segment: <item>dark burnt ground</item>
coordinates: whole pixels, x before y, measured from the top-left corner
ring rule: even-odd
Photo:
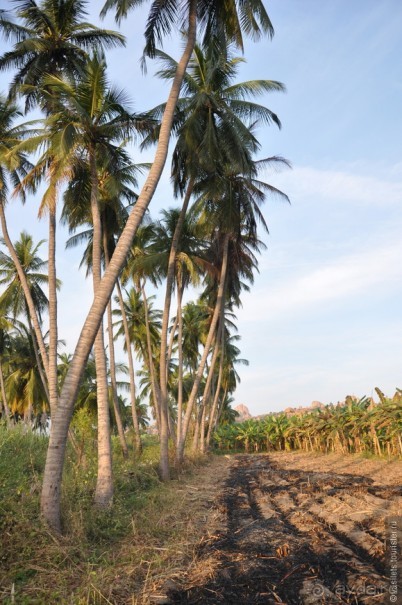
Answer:
[[[238,456],[222,493],[218,498],[217,505],[224,518],[221,530],[200,546],[197,561],[187,575],[185,582],[186,590],[168,590],[169,602],[177,604],[228,605],[253,605],[277,603],[295,604],[344,603],[371,605],[386,602],[387,578],[388,574],[384,558],[384,517],[397,513],[402,489],[396,486],[382,486],[365,476],[328,472],[282,469],[280,462],[273,462],[269,456]]]

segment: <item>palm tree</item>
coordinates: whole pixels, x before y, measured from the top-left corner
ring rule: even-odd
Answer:
[[[0,415],[1,418],[5,417],[7,426],[9,426],[11,421],[7,395],[5,389],[5,385],[4,381],[5,377],[5,366],[7,363],[7,352],[11,350],[11,342],[12,338],[11,333],[13,326],[12,322],[5,316],[0,318],[0,392],[1,396]]]
[[[261,0],[248,0],[237,3],[233,1],[222,5],[219,1],[206,0],[202,2],[188,0],[185,18],[187,25],[187,41],[172,84],[161,125],[160,135],[154,161],[140,194],[117,244],[113,257],[98,289],[93,303],[84,324],[59,401],[60,412],[52,424],[49,446],[45,468],[41,504],[41,511],[47,523],[57,531],[60,531],[60,490],[68,427],[83,370],[99,327],[103,313],[110,298],[117,278],[124,264],[135,233],[154,194],[166,161],[169,139],[176,105],[185,71],[194,47],[197,31],[197,11],[199,11],[201,24],[209,34],[215,29],[223,32],[231,39],[236,39],[238,45],[242,45],[242,32],[258,37],[261,33],[273,33],[272,27]],[[155,49],[155,41],[171,29],[172,21],[183,23],[183,12],[178,10],[179,4],[153,2],[151,8],[146,33],[147,46],[146,50],[150,55]],[[129,3],[118,0],[109,0],[104,7],[105,11],[113,7],[117,7],[117,18],[125,17],[128,9],[139,3],[135,1]],[[163,475],[168,476],[168,468]]]
[[[124,205],[123,200],[129,205],[135,202],[136,196],[132,188],[137,185],[136,177],[143,167],[132,164],[123,150],[119,149],[113,160],[112,169],[109,164],[101,165],[102,158],[99,158],[98,175],[99,188],[98,186],[100,218],[102,229],[102,251],[104,266],[107,267],[113,254],[115,246],[115,241],[123,227],[128,215],[128,209]],[[70,233],[75,233],[67,242],[67,248],[74,246],[82,242],[88,242],[80,265],[87,264],[87,274],[92,268],[93,231],[90,207],[90,177],[88,165],[81,163],[78,168],[65,193],[62,220],[68,224]],[[107,308],[110,372],[112,387],[112,400],[118,432],[124,456],[128,454],[117,390],[117,384],[115,366],[112,312],[112,304],[110,300]],[[131,403],[137,450],[141,452],[141,443],[135,405],[135,394],[132,390],[134,376],[131,370],[130,345],[128,349],[131,392]],[[83,231],[76,233],[77,228],[85,225],[89,227]]]
[[[19,144],[29,133],[25,125],[14,126],[14,122],[21,115],[15,105],[0,97],[0,139],[2,143],[0,151],[0,219],[3,236],[18,277],[26,302],[35,335],[39,348],[46,374],[48,373],[48,357],[37,312],[28,281],[15,248],[9,236],[5,212],[10,182],[15,186],[19,186],[31,166],[22,152],[18,150]],[[25,198],[24,190],[20,190],[23,202]]]
[[[283,85],[278,82],[262,80],[232,84],[240,59],[232,56],[226,48],[224,53],[221,46],[215,38],[208,38],[202,46],[196,44],[183,81],[182,89],[185,96],[179,99],[173,128],[178,138],[173,155],[172,172],[176,194],[185,194],[182,207],[170,245],[162,329],[160,375],[162,407],[166,405],[167,392],[166,385],[167,339],[172,291],[174,281],[176,258],[178,251],[181,231],[188,206],[198,174],[207,173],[214,173],[217,166],[229,164],[238,166],[238,170],[246,170],[252,161],[250,153],[257,150],[259,146],[249,127],[242,122],[245,117],[249,121],[259,119],[268,123],[274,121],[280,126],[277,116],[267,108],[245,100],[248,95],[257,95],[274,90],[284,90]],[[164,63],[164,69],[158,73],[163,79],[174,79],[178,63],[166,54],[157,50],[155,56]],[[154,118],[160,118],[166,108],[164,103],[149,113]],[[156,128],[154,134],[146,139],[145,144],[157,137],[160,128]],[[162,454],[167,461],[167,439],[162,440],[165,450]],[[167,464],[161,461],[162,467]]]
[[[160,426],[159,401],[154,363],[155,359],[155,349],[160,336],[160,312],[153,309],[152,298],[148,298],[146,306],[144,300],[142,293],[133,287],[129,290],[125,290],[124,307],[124,314],[126,318],[128,327],[130,342],[133,346],[139,358],[142,358],[148,374],[150,378],[150,385],[152,393],[153,411],[158,428]],[[123,319],[117,322],[118,329],[117,336],[122,335],[124,331]],[[122,317],[122,313],[120,309],[116,309],[114,313],[116,317]]]
[[[54,91],[47,87],[45,80],[48,75],[62,76],[73,83],[84,71],[88,56],[86,50],[124,45],[124,37],[116,32],[100,29],[82,20],[86,15],[84,0],[44,0],[38,4],[33,0],[16,0],[18,24],[5,19],[0,22],[0,29],[8,38],[15,41],[14,48],[0,56],[0,70],[17,69],[9,90],[10,99],[21,95],[25,96],[25,110],[27,111],[37,105],[41,106],[47,115],[53,112],[55,105]],[[30,178],[37,179],[41,170],[49,182],[49,186],[43,198],[39,211],[40,218],[47,211],[49,218],[49,369],[47,373],[51,409],[56,410],[58,397],[57,386],[57,304],[56,251],[56,204],[58,187],[66,168],[60,165],[60,159],[46,153]]]
[[[35,245],[31,236],[25,232],[21,232],[19,240],[11,247],[17,260],[17,265],[12,257],[0,251],[0,285],[6,286],[0,297],[0,307],[8,313],[15,319],[21,316],[26,317],[31,335],[39,373],[42,379],[44,391],[49,395],[46,377],[47,353],[45,359],[39,354],[36,334],[31,321],[32,316],[28,307],[27,300],[18,268],[20,267],[24,275],[24,282],[28,288],[29,296],[35,310],[35,316],[40,326],[42,322],[42,314],[48,307],[48,300],[41,286],[48,283],[48,274],[43,272],[47,267],[47,262],[42,260],[37,253],[44,240]]]
[[[103,165],[107,163],[111,171],[120,155],[118,144],[133,132],[134,122],[133,117],[124,106],[126,99],[122,93],[110,88],[106,76],[106,63],[103,55],[95,53],[87,64],[81,81],[75,86],[55,76],[50,76],[44,81],[51,89],[57,91],[59,102],[56,112],[47,118],[51,134],[51,154],[56,156],[61,152],[68,156],[74,164],[80,166],[83,157],[88,159],[90,178],[90,197],[91,219],[93,231],[92,242],[92,270],[94,293],[95,297],[102,277],[102,227],[99,203],[99,176],[98,167],[100,158]],[[98,400],[98,475],[95,499],[97,506],[108,507],[113,495],[113,488],[106,358],[104,344],[103,326],[101,317],[94,348],[97,371]],[[70,133],[66,141],[66,132]]]
[[[12,339],[12,356],[10,356],[8,364],[8,373],[5,383],[5,389],[10,410],[13,414],[17,414],[24,417],[29,425],[32,418],[32,413],[41,413],[48,409],[48,398],[39,369],[35,352],[35,345],[31,331],[23,328],[20,324],[20,329],[19,333],[15,334]]]
[[[237,172],[237,167],[225,166],[226,174],[219,175],[207,175],[197,187],[204,188],[204,193],[200,198],[205,213],[211,226],[213,240],[218,251],[218,257],[221,261],[218,271],[219,278],[216,296],[216,302],[203,354],[197,372],[194,383],[187,405],[182,441],[177,449],[176,456],[177,463],[181,465],[184,452],[184,444],[191,418],[192,411],[211,346],[214,339],[219,318],[225,303],[229,258],[231,243],[238,245],[245,234],[258,251],[259,241],[257,237],[257,221],[267,230],[266,222],[259,207],[265,199],[266,193],[274,193],[287,200],[287,196],[271,186],[256,179],[259,167],[271,161],[283,163],[287,163],[282,159],[272,158],[268,160],[255,162],[246,174]]]

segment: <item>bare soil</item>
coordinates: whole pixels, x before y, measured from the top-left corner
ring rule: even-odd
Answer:
[[[148,602],[194,605],[253,605],[281,603],[288,604],[348,603],[369,605],[390,602],[388,561],[385,551],[386,520],[402,513],[402,462],[363,459],[356,456],[324,456],[295,453],[275,453],[268,455],[242,455],[231,458],[229,471],[220,483],[215,476],[215,497],[211,503],[209,490],[210,514],[206,519],[204,536],[188,569],[172,576]]]

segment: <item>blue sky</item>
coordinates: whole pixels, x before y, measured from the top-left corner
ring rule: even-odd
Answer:
[[[261,156],[282,155],[292,162],[293,170],[263,175],[266,180],[289,194],[291,205],[268,199],[263,210],[271,233],[265,239],[268,249],[260,259],[260,273],[250,294],[244,296],[243,308],[237,312],[242,354],[251,364],[240,369],[242,381],[235,395],[236,403],[245,403],[254,415],[320,400],[325,403],[343,399],[347,394],[372,395],[375,385],[391,395],[396,386],[402,387],[402,261],[402,119],[402,74],[400,66],[402,51],[402,3],[397,0],[331,0],[270,0],[265,3],[276,31],[274,40],[246,44],[246,62],[240,69],[239,80],[266,78],[283,81],[288,93],[270,95],[260,101],[278,113],[284,128],[260,128],[258,133],[262,145]],[[111,80],[128,91],[137,110],[147,109],[165,99],[167,86],[151,77],[155,68],[150,61],[147,76],[142,75],[139,66],[145,10],[135,11],[121,26],[129,41],[126,51],[114,50],[108,56]],[[61,232],[58,252],[59,276],[64,281],[60,303],[60,335],[72,350],[91,298],[91,287],[78,272],[79,252],[64,251],[65,234]],[[23,227],[38,237],[46,237],[46,224],[35,225],[36,200],[23,209],[17,202],[9,206],[8,217],[14,238]],[[174,205],[166,172],[150,208],[154,218],[160,208]],[[179,47],[173,38],[164,47],[176,57]],[[6,90],[7,77],[1,75],[0,89]],[[135,161],[151,160],[150,152],[145,158],[136,153]],[[111,17],[106,26],[116,28]],[[97,23],[95,11],[90,18]]]

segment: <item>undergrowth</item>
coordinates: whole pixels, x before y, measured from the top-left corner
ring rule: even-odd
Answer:
[[[167,558],[173,559],[178,540],[182,539],[183,524],[189,514],[177,498],[178,480],[174,480],[167,485],[160,483],[157,470],[158,448],[156,441],[148,438],[142,455],[139,459],[131,448],[128,460],[123,458],[117,440],[113,441],[114,457],[115,491],[113,506],[107,510],[98,510],[92,505],[96,481],[96,457],[93,443],[87,441],[84,459],[78,462],[72,449],[68,448],[63,481],[62,504],[63,537],[54,536],[39,520],[40,492],[48,439],[16,427],[9,431],[0,425],[0,603],[21,605],[70,604],[138,603],[136,595],[152,571],[166,564]],[[187,469],[187,476],[197,462],[193,461]]]

